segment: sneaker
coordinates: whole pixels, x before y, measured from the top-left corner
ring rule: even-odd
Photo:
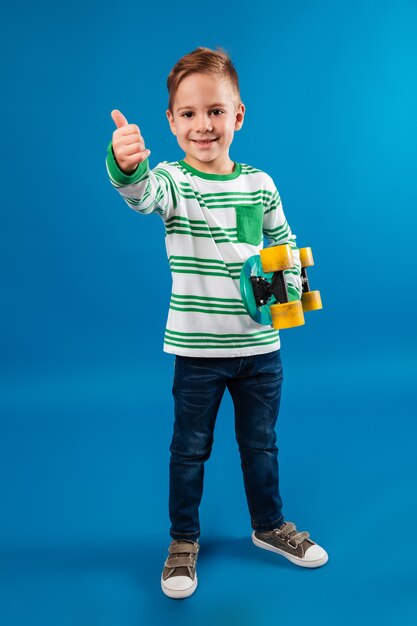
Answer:
[[[252,540],[255,545],[261,548],[275,552],[283,556],[295,564],[304,567],[314,568],[324,565],[328,560],[328,553],[320,546],[309,539],[309,533],[305,531],[298,532],[294,523],[285,521],[282,525],[268,532],[253,531],[252,536]]]
[[[180,540],[173,539],[168,549],[169,554],[164,564],[164,568],[161,577],[161,583],[162,591],[169,597],[178,599],[188,597],[195,591],[198,581],[196,571],[196,563],[200,547],[198,541]]]

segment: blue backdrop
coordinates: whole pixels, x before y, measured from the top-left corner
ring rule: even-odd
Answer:
[[[414,532],[416,521],[416,299],[415,276],[417,101],[417,5],[413,0],[332,2],[328,1],[211,3],[64,2],[61,6],[41,1],[35,4],[23,1],[3,11],[0,44],[2,67],[1,268],[2,272],[0,422],[0,620],[2,624],[117,625],[156,624],[168,618],[171,624],[303,625],[308,624],[416,624]],[[312,246],[316,264],[309,272],[313,287],[321,291],[324,310],[308,315],[306,326],[281,332],[285,384],[277,429],[284,514],[330,552],[327,566],[307,571],[253,546],[234,431],[232,400],[225,395],[218,417],[212,456],[206,467],[198,590],[188,601],[175,602],[162,595],[159,580],[169,541],[168,496],[168,449],[173,425],[172,379],[174,358],[161,351],[171,284],[161,218],[141,216],[130,210],[110,185],[105,168],[106,149],[115,128],[109,113],[116,107],[139,126],[151,152],[151,165],[184,157],[168,127],[166,77],[176,60],[199,45],[226,48],[239,74],[246,118],[231,147],[231,158],[266,170],[274,179],[299,246]],[[146,286],[149,278],[156,287],[149,302]]]

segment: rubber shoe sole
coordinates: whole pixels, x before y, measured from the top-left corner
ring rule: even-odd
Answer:
[[[316,558],[309,558],[307,561],[306,557],[302,558],[292,555],[281,549],[271,545],[268,543],[261,540],[255,536],[255,531],[252,532],[252,541],[257,547],[277,553],[283,556],[296,565],[309,568],[315,568],[324,565],[328,560],[328,555],[326,551],[316,544],[312,546],[306,551],[306,555],[316,553]],[[313,550],[313,553],[309,552]]]
[[[173,576],[164,581],[161,575],[161,587],[164,594],[171,598],[176,599],[182,599],[188,597],[193,594],[197,587],[198,581],[197,574],[192,582],[190,578],[183,576]],[[191,585],[187,586],[188,581],[191,581]]]

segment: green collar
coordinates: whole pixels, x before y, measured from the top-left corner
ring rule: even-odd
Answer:
[[[183,160],[178,161],[178,163],[192,174],[199,177],[210,180],[231,180],[236,178],[240,175],[242,167],[240,163],[234,162],[234,169],[232,173],[228,174],[213,174],[202,172],[191,166]]]

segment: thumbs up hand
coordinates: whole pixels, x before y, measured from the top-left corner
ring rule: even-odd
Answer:
[[[111,116],[117,128],[113,133],[112,145],[114,154],[119,168],[126,174],[132,174],[136,167],[149,156],[150,150],[145,149],[145,143],[139,128],[136,124],[129,124],[123,114],[118,110],[112,110]]]

